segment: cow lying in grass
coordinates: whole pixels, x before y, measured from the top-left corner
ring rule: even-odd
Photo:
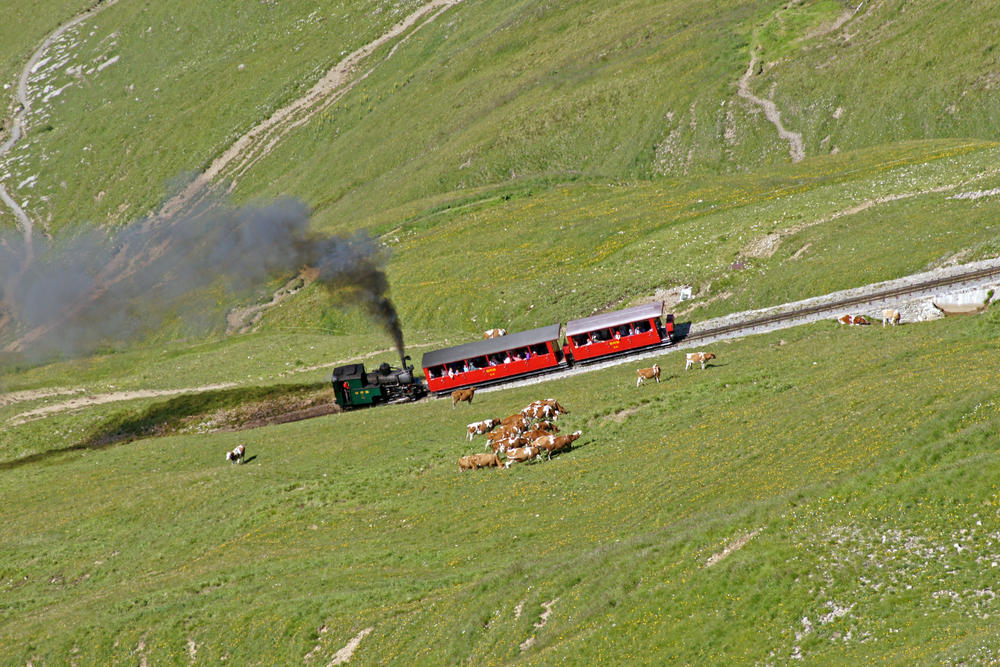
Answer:
[[[452,392],[451,396],[453,400],[453,409],[457,404],[458,402],[465,401],[471,404],[475,391],[475,386],[467,389],[459,389]]]
[[[226,456],[226,460],[234,464],[242,463],[244,461],[245,447],[244,445],[240,444],[234,450],[227,452]]]
[[[685,370],[689,370],[694,363],[700,363],[701,369],[705,369],[707,361],[716,358],[714,353],[697,352],[695,353],[688,353],[686,356],[686,363]]]
[[[859,325],[866,325],[870,324],[866,318],[860,315],[855,315],[845,314],[837,319],[838,323],[852,326]]]
[[[499,459],[495,454],[481,453],[460,457],[459,464],[460,471],[470,469],[474,470],[479,468],[492,467],[500,468],[501,464]]]
[[[484,332],[484,339],[491,339],[507,335],[507,331],[502,328],[494,328],[488,330]]]
[[[658,384],[660,380],[660,367],[655,363],[651,368],[643,368],[637,369],[638,379],[637,377],[636,387],[640,386],[645,380],[654,378]]]

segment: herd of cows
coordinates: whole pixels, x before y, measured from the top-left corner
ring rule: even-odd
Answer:
[[[492,467],[507,469],[515,463],[522,463],[539,459],[544,454],[546,459],[551,459],[552,454],[568,449],[583,433],[579,431],[566,435],[556,435],[558,431],[555,421],[559,416],[568,412],[556,399],[550,398],[533,402],[519,412],[502,419],[492,418],[468,424],[466,430],[470,442],[478,435],[485,435],[490,453],[478,453],[461,457],[458,462],[460,471]],[[475,388],[453,392],[453,408],[460,400],[471,403]]]
[[[544,453],[546,459],[551,459],[552,454],[569,449],[581,435],[581,430],[567,435],[557,435],[558,429],[554,422],[562,414],[568,411],[553,398],[533,402],[519,412],[502,419],[493,418],[467,424],[467,438],[471,443],[477,435],[485,435],[490,453],[478,453],[460,457],[458,463],[460,471],[491,467],[507,469],[515,463],[521,463],[540,459]],[[685,371],[697,364],[704,370],[708,361],[717,358],[712,352],[693,352],[686,354]],[[655,362],[652,367],[637,369],[636,388],[648,380],[660,381],[660,366]],[[453,408],[460,402],[467,402],[471,404],[476,390],[472,388],[455,390],[452,394]],[[871,324],[864,316],[846,314],[836,319],[839,323],[853,326]],[[883,310],[882,315],[882,326],[900,324],[901,316],[898,310]],[[485,337],[502,335],[492,329]]]
[[[546,459],[550,461],[552,454],[569,449],[583,432],[577,431],[567,435],[556,435],[559,430],[555,423],[559,416],[568,412],[555,398],[534,401],[519,412],[502,419],[492,418],[468,424],[466,428],[467,437],[470,442],[478,435],[484,435],[492,452],[472,454],[460,457],[458,463],[460,471],[491,467],[508,469],[513,464],[531,461],[541,458],[544,453]],[[686,354],[686,369],[690,369],[696,362],[704,369],[707,361],[717,358],[713,353],[695,352]],[[659,382],[660,368],[657,363],[650,368],[637,369],[637,388],[645,379],[654,379]],[[471,404],[475,393],[475,387],[455,391],[451,394],[454,408],[462,401]]]

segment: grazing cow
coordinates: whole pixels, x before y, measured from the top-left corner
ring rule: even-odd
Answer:
[[[533,428],[535,430],[541,430],[550,433],[554,432],[558,432],[559,430],[555,423],[547,420],[543,420],[536,423]]]
[[[707,361],[716,358],[714,353],[697,352],[695,353],[686,353],[686,363],[685,370],[689,370],[694,363],[699,363],[702,369],[705,369]]]
[[[451,396],[453,400],[453,409],[458,402],[465,401],[471,404],[475,391],[476,387],[471,387],[467,389],[459,389],[452,392]]]
[[[467,425],[468,441],[472,441],[474,436],[487,433],[500,424],[499,419],[494,419],[493,418],[473,423]]]
[[[894,326],[900,323],[901,315],[899,311],[894,309],[886,309],[882,311],[882,325],[884,328],[888,322],[893,326]]]
[[[521,413],[527,417],[533,419],[554,418],[558,413],[556,409],[552,406],[541,402],[535,402],[522,409]]]
[[[493,467],[501,468],[501,463],[496,454],[478,453],[473,455],[475,464],[478,468]]]
[[[655,379],[658,384],[660,380],[660,368],[657,363],[650,368],[643,368],[637,369],[638,378],[636,383],[636,387],[640,386],[646,379],[656,378]]]
[[[536,447],[530,445],[525,447],[515,448],[507,450],[507,456],[505,468],[509,468],[514,463],[524,462],[532,460],[539,456],[540,450]]]
[[[530,424],[530,419],[522,413],[517,413],[517,414],[509,416],[501,420],[502,426],[512,426],[518,429],[518,431],[523,431],[527,429]]]
[[[507,335],[507,331],[502,328],[495,328],[487,330],[484,334],[484,339],[490,339],[499,337]]]
[[[501,451],[506,451],[509,447],[511,442],[514,442],[521,435],[521,431],[514,427],[500,427],[499,429],[487,434],[487,444],[494,452]]]
[[[234,464],[242,463],[244,461],[245,447],[244,445],[240,444],[234,450],[227,452],[226,456],[226,460]]]
[[[498,457],[494,454],[471,454],[473,455],[464,456],[459,459],[459,465],[460,471],[469,469],[474,470],[479,468],[492,467],[500,468],[501,464]]]
[[[525,438],[528,443],[533,443],[537,439],[544,436],[549,435],[553,432],[549,430],[541,429],[536,427],[524,433],[521,437]]]
[[[552,407],[556,410],[556,415],[563,414],[568,414],[568,410],[565,409],[556,399],[552,398],[548,398],[541,402]]]
[[[547,459],[551,459],[551,453],[560,451],[569,448],[572,442],[576,440],[582,435],[582,431],[577,431],[571,434],[562,436],[548,435],[542,436],[533,441],[531,446],[540,449],[544,449],[546,452]]]

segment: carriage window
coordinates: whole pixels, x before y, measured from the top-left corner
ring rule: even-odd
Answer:
[[[471,361],[471,365],[476,369],[484,368],[488,366],[488,361],[485,356],[481,356],[476,358]]]
[[[549,349],[547,345],[543,343],[537,344],[531,347],[533,355],[544,355],[549,354]]]

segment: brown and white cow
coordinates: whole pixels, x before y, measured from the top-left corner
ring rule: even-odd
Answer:
[[[536,427],[522,434],[521,438],[522,437],[526,439],[528,443],[533,443],[537,439],[544,436],[549,435],[553,433],[553,431],[545,429],[541,429]]]
[[[536,430],[540,430],[551,433],[560,431],[553,421],[544,420],[536,423],[533,428]]]
[[[502,419],[501,422],[503,426],[514,426],[520,431],[526,430],[529,426],[531,421],[528,417],[521,413],[518,413]]]
[[[859,325],[866,325],[870,324],[866,318],[860,315],[855,315],[845,314],[837,319],[838,323],[852,326]]]
[[[499,419],[490,418],[482,421],[472,423],[467,425],[468,441],[472,441],[474,436],[484,434],[489,432],[501,423]]]
[[[514,463],[519,463],[533,460],[539,456],[540,451],[537,447],[531,446],[514,448],[507,451],[507,456],[505,468],[509,468]]]
[[[508,437],[508,438],[497,443],[494,449],[494,453],[506,453],[513,449],[526,446],[531,444],[531,440],[523,434],[517,434]]]
[[[716,358],[715,353],[698,352],[694,353],[686,353],[686,363],[685,370],[689,370],[694,363],[699,363],[702,369],[705,369],[707,361]]]
[[[547,459],[551,459],[551,453],[560,451],[570,447],[572,442],[576,440],[582,435],[582,431],[577,431],[568,435],[559,436],[553,435],[548,435],[542,436],[533,441],[531,446],[536,447],[540,450],[545,449]]]
[[[517,438],[521,435],[521,431],[515,427],[502,426],[487,435],[487,444],[494,452],[501,451],[506,451]]]
[[[522,409],[521,413],[527,417],[533,419],[545,419],[557,417],[557,411],[553,406],[537,401]]]
[[[245,445],[240,444],[233,450],[226,453],[226,460],[231,462],[233,464],[243,463],[245,452]]]
[[[900,323],[901,318],[901,314],[898,310],[892,309],[882,310],[882,325],[884,328],[888,322],[893,326],[894,326]]]
[[[501,464],[499,458],[494,454],[485,454],[481,453],[460,457],[459,464],[460,471],[470,469],[474,470],[479,468],[492,467],[500,468]]]
[[[638,379],[637,377],[636,387],[640,386],[647,379],[655,378],[656,382],[659,383],[660,379],[660,368],[658,364],[654,364],[651,368],[643,368],[637,369]]]
[[[565,409],[555,398],[549,398],[544,400],[541,402],[552,407],[556,410],[556,415],[563,414],[568,414],[568,410]]]
[[[471,387],[467,389],[459,389],[452,392],[451,396],[453,400],[453,409],[457,404],[458,402],[465,401],[471,404],[475,391],[476,387]]]
[[[507,335],[507,331],[502,328],[494,328],[488,330],[484,332],[484,339],[491,339]]]

